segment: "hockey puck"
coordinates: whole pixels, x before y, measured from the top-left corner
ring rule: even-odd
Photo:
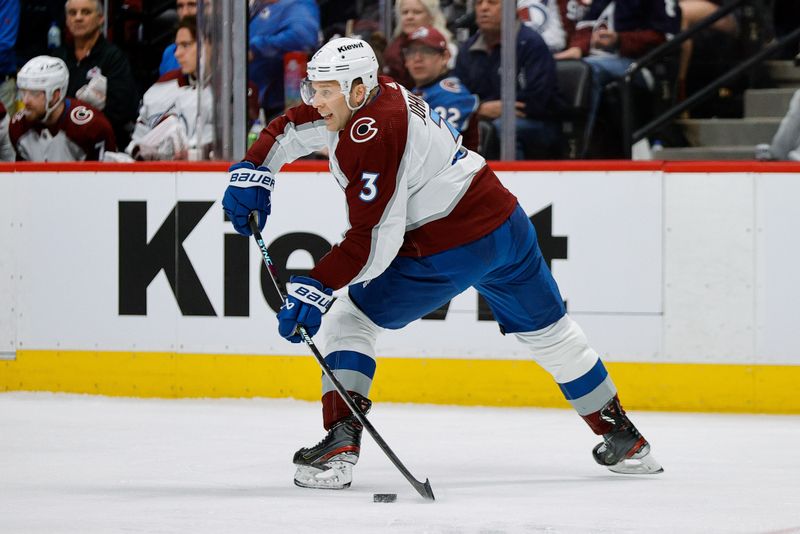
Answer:
[[[373,502],[378,503],[390,503],[395,502],[397,498],[397,494],[381,494],[377,493],[373,495]]]

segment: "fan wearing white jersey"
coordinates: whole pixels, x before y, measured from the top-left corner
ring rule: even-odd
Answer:
[[[557,286],[538,247],[535,229],[521,207],[479,155],[462,147],[460,134],[426,104],[389,78],[378,77],[378,64],[370,46],[362,40],[343,38],[330,41],[312,57],[302,89],[304,103],[272,121],[240,162],[232,166],[222,205],[237,231],[249,236],[248,217],[256,209],[262,229],[270,210],[275,171],[294,159],[326,147],[330,155],[330,171],[345,192],[350,228],[306,276],[292,276],[286,301],[278,314],[279,333],[290,341],[301,342],[296,326],[303,324],[310,335],[320,334],[318,342],[333,373],[365,412],[370,408],[369,393],[375,371],[375,341],[382,329],[398,329],[436,309],[469,287],[475,287],[487,300],[503,332],[513,334],[530,349],[532,357],[548,371],[577,411],[603,440],[592,450],[596,462],[620,472],[653,473],[663,470],[650,453],[650,446],[629,420],[619,402],[616,388],[596,352],[590,347],[580,327],[567,315]],[[318,445],[298,450],[294,456],[296,485],[339,490],[352,484],[352,469],[359,457],[362,428],[326,377],[322,382],[323,427],[329,432]],[[322,313],[330,306],[332,291],[347,287],[347,293],[332,304],[321,331]]]
[[[101,112],[89,104],[74,98],[65,98],[68,84],[69,76],[66,64],[60,59],[48,56],[37,56],[26,63],[17,75],[17,83],[24,108],[14,116],[9,127],[9,136],[16,152],[17,160],[58,162],[67,161],[101,160],[105,151],[116,151],[116,143],[111,125]]]

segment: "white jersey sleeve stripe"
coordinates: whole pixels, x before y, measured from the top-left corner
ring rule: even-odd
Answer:
[[[291,162],[314,151],[325,147],[327,143],[324,119],[298,125],[292,122],[287,122],[282,133],[276,137],[276,141],[271,148],[262,164],[275,172],[282,168],[284,164]]]

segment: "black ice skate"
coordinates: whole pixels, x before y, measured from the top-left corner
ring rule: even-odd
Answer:
[[[352,414],[336,422],[330,429],[325,437],[315,446],[298,450],[294,455],[293,462],[297,467],[294,479],[295,484],[301,487],[321,489],[344,489],[350,487],[352,480],[352,468],[358,462],[363,425]],[[368,411],[372,402],[358,394],[353,394],[354,399],[360,406],[365,415]]]
[[[642,436],[626,415],[617,398],[616,397],[600,410],[600,417],[612,425],[612,430],[603,435],[603,442],[594,447],[592,453],[596,462],[614,472],[626,474],[654,474],[663,472],[663,468],[655,459],[650,451],[650,446],[646,439]]]

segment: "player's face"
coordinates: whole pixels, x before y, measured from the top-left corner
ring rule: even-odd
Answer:
[[[344,95],[341,91],[339,82],[333,81],[313,81],[312,85],[314,92],[312,103],[313,107],[323,116],[327,131],[338,131],[344,128],[351,116],[351,111],[346,104]]]
[[[417,86],[421,86],[426,85],[442,74],[446,68],[449,57],[449,52],[445,51],[441,51],[422,45],[412,45],[404,50],[405,65],[414,81]]]
[[[32,90],[20,89],[19,93],[19,97],[24,107],[24,113],[27,119],[34,122],[42,121],[46,113],[46,93],[42,90]]]
[[[191,15],[197,15],[197,0],[177,0],[176,4],[176,8],[177,14],[179,19]]]
[[[66,7],[66,25],[74,37],[79,38],[88,38],[99,32],[103,22],[103,16],[99,13],[97,3],[93,0],[68,0]]]
[[[475,6],[476,20],[476,24],[481,31],[499,32],[501,28],[502,4],[502,0],[476,0]]]
[[[418,0],[400,0],[401,4],[400,11],[400,23],[402,31],[407,34],[411,33],[422,26],[431,25],[432,21],[429,13],[423,4]]]
[[[195,74],[197,67],[197,46],[196,41],[189,29],[185,28],[180,28],[176,34],[175,42],[176,46],[174,55],[179,64],[183,74]]]

